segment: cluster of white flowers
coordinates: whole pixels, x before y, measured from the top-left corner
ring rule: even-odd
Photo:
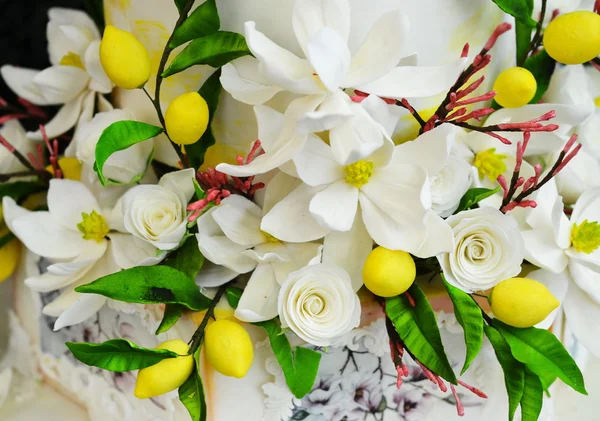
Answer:
[[[556,70],[543,103],[496,111],[485,120],[485,126],[527,121],[554,109],[559,131],[532,133],[521,169],[523,177],[534,175],[537,163],[553,163],[573,132],[579,132],[583,148],[567,168],[530,197],[538,207],[503,208],[501,191],[479,203],[475,209],[455,211],[470,188],[496,188],[499,174],[510,180],[519,155],[517,147],[524,133],[505,133],[510,146],[484,133],[444,122],[406,142],[398,133],[400,115],[411,118],[395,101],[438,98],[450,89],[466,66],[466,56],[443,66],[418,66],[407,43],[410,25],[401,9],[384,13],[369,30],[360,48],[349,48],[351,10],[348,0],[297,0],[291,22],[303,59],[266,37],[254,22],[245,23],[245,36],[252,54],[224,65],[220,80],[225,90],[238,101],[254,106],[262,154],[242,165],[222,163],[215,170],[232,177],[259,177],[266,187],[252,196],[233,193],[198,217],[196,236],[200,250],[207,260],[196,281],[201,288],[215,288],[235,278],[248,279],[235,316],[242,321],[259,322],[279,316],[283,324],[312,345],[325,346],[359,325],[361,307],[356,292],[363,286],[362,267],[374,245],[408,252],[417,258],[437,258],[447,281],[466,292],[484,291],[522,272],[525,261],[539,268],[528,276],[543,281],[560,301],[574,331],[590,350],[600,355],[600,272],[600,116],[595,99],[600,93],[600,72],[574,65]],[[154,153],[152,140],[113,155],[103,168],[107,178],[122,185],[100,187],[93,171],[95,146],[104,128],[115,121],[130,119],[136,110],[112,110],[99,97],[98,115],[93,113],[95,92],[108,93],[113,88],[98,63],[98,32],[83,13],[53,9],[48,29],[52,67],[40,73],[4,65],[2,76],[17,93],[35,104],[66,104],[47,129],[52,138],[79,122],[67,154],[83,162],[82,181],[52,180],[48,194],[48,211],[29,212],[7,197],[2,204],[8,226],[29,250],[51,261],[48,272],[26,281],[34,291],[63,290],[62,294],[43,311],[58,318],[55,329],[82,321],[102,307],[106,298],[75,293],[72,288],[118,270],[157,263],[182,243],[189,231],[187,207],[194,194],[194,168],[168,173],[158,180],[148,164]],[[0,132],[16,146],[28,145],[23,129],[11,121]],[[20,164],[0,149],[0,170]],[[286,106],[274,108],[266,104],[276,96],[285,96]]]

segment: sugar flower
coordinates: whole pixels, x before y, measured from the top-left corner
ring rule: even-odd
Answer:
[[[10,119],[0,129],[0,136],[6,139],[11,145],[22,153],[25,154],[34,152],[35,148],[35,143],[27,139],[25,130],[24,129],[17,119]],[[10,173],[25,170],[24,165],[6,148],[0,145],[0,173]]]
[[[99,101],[104,101],[101,95],[112,92],[112,84],[106,75],[100,63],[99,56],[100,34],[95,24],[88,15],[80,11],[61,8],[51,8],[48,13],[49,21],[47,28],[48,50],[52,66],[42,71],[5,65],[0,68],[0,72],[7,85],[19,96],[37,105],[62,105],[61,109],[45,127],[50,138],[57,137],[75,126],[81,115],[92,117],[97,93]],[[41,132],[37,131],[27,135],[34,140],[42,140]]]

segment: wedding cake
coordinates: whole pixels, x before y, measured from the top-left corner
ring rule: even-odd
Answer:
[[[524,420],[557,420],[555,393],[567,386],[585,393],[580,371],[588,352],[599,353],[590,320],[599,314],[594,280],[599,279],[600,146],[593,136],[600,93],[597,52],[579,63],[560,61],[549,40],[551,20],[578,9],[595,16],[596,6],[585,2],[458,0],[225,0],[188,2],[180,0],[104,0],[102,24],[80,11],[55,8],[49,11],[48,38],[51,67],[41,72],[3,65],[2,77],[23,101],[1,121],[0,172],[18,176],[1,180],[3,221],[22,254],[17,271],[2,286],[9,331],[5,357],[0,360],[0,419],[24,419],[174,421],[200,420],[297,421],[503,420],[516,414]],[[177,370],[175,365],[142,386],[142,372],[189,358],[190,370],[175,387],[155,386]],[[388,294],[386,267],[413,274],[406,286]],[[510,79],[505,90],[500,82],[506,68],[527,71],[525,79]],[[218,341],[220,321],[246,331]],[[548,307],[533,315],[538,304],[513,298],[516,294],[540,303],[547,293]],[[38,186],[25,193],[2,187],[14,182]],[[508,290],[509,310],[500,305],[511,280],[527,283]],[[58,115],[44,120],[45,105],[61,105]],[[185,352],[159,347],[171,341],[184,342]],[[520,393],[509,370],[520,371]],[[553,331],[567,351],[547,338]],[[525,17],[515,3],[532,6]]]

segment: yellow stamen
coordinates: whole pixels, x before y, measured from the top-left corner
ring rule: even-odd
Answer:
[[[260,230],[260,231],[265,237],[265,242],[270,243],[277,243],[281,242],[279,239],[268,233],[264,231]]]
[[[104,217],[96,212],[97,211],[92,211],[92,214],[82,213],[82,222],[77,225],[78,230],[83,234],[83,238],[87,240],[93,240],[100,242],[104,239],[110,230],[108,226]]]
[[[571,241],[575,249],[579,252],[589,254],[600,248],[600,225],[597,221],[593,222],[588,222],[588,220],[584,220],[580,225],[574,224],[571,233]]]
[[[507,157],[507,155],[495,153],[496,149],[492,148],[485,151],[480,152],[476,154],[473,164],[478,170],[480,179],[483,179],[486,175],[490,181],[496,181],[497,177],[505,172],[507,168],[504,161]]]
[[[346,165],[344,169],[346,176],[346,182],[352,185],[357,188],[359,188],[368,183],[369,178],[373,175],[373,163],[364,160],[360,160],[352,164]]]
[[[600,96],[598,97],[596,97],[594,103],[595,101],[595,105],[596,107],[600,107]]]
[[[83,69],[85,69],[85,67],[80,56],[80,55],[77,54],[73,52],[68,52],[67,54],[63,56],[59,63],[61,65],[77,67]]]

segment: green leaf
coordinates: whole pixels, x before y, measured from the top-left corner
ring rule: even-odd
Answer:
[[[135,267],[100,278],[93,282],[76,288],[76,292],[84,293],[99,294],[115,300],[132,303],[149,304],[178,304],[195,311],[205,310],[210,306],[211,300],[201,294],[197,285],[184,273],[167,266],[152,266],[148,267]]]
[[[532,104],[538,103],[542,98],[548,89],[551,79],[556,67],[556,61],[549,56],[545,49],[540,51],[540,52],[526,60],[523,67],[529,70],[535,77],[537,84],[537,90],[535,96],[530,102]]]
[[[516,411],[522,399],[524,390],[524,381],[525,366],[514,358],[510,348],[503,336],[494,328],[486,325],[484,328],[485,333],[493,347],[498,360],[504,372],[505,384],[508,395],[509,403],[509,420],[512,421]]]
[[[205,421],[207,416],[207,410],[202,380],[198,372],[197,364],[190,376],[182,386],[178,389],[179,398],[190,414],[192,421]]]
[[[20,182],[4,183],[0,183],[0,203],[3,197],[7,196],[12,198],[18,202],[31,194],[32,194],[46,190],[42,185],[36,182]]]
[[[287,385],[290,389],[296,398],[300,399],[311,391],[318,371],[321,354],[308,348],[298,347],[292,350],[290,343],[285,334],[282,334],[281,328],[275,320],[271,320],[254,324],[265,329],[269,337],[270,342],[276,358],[283,370]]]
[[[236,308],[238,307],[243,291],[242,289],[234,287],[228,287],[225,292],[227,301],[231,307]]]
[[[433,372],[453,384],[457,384],[456,377],[445,353],[435,315],[424,292],[414,283],[408,291],[416,303],[413,308],[405,294],[395,297],[386,299],[386,312],[407,349],[422,363]]]
[[[165,332],[172,328],[177,322],[183,314],[185,307],[177,304],[166,304],[163,318],[155,334],[157,335]]]
[[[181,25],[175,30],[171,41],[169,45],[170,48],[175,48],[184,43],[191,40],[209,35],[219,30],[220,26],[220,20],[216,4],[216,0],[208,0],[196,8],[192,12]]]
[[[533,8],[529,0],[493,0],[503,11],[509,14],[519,21],[526,25],[530,27],[535,27],[537,23],[531,16]]]
[[[101,368],[109,371],[118,372],[125,372],[145,368],[156,364],[164,359],[177,357],[179,354],[166,350],[158,350],[139,347],[135,344],[125,339],[114,339],[100,344],[90,343],[79,343],[67,342],[66,345],[75,357],[80,361],[87,365]]]
[[[542,384],[538,376],[526,367],[524,370],[524,385],[523,394],[521,400],[521,412],[522,416],[521,421],[537,421],[541,412],[543,401],[543,389]]]
[[[445,286],[452,301],[458,323],[463,327],[466,347],[466,354],[464,366],[461,371],[461,376],[466,371],[472,362],[477,356],[481,349],[483,341],[483,327],[484,325],[482,313],[480,308],[470,295],[455,287],[449,284],[444,279]]]
[[[206,101],[209,109],[209,127],[199,141],[193,144],[186,146],[186,151],[192,167],[199,168],[203,165],[206,152],[209,147],[213,146],[216,142],[211,125],[217,109],[222,88],[219,80],[221,72],[219,68],[213,75],[211,75],[205,82],[198,92]]]
[[[587,395],[582,374],[575,362],[558,339],[549,331],[532,327],[523,329],[509,326],[494,318],[492,325],[503,335],[510,347],[513,356],[519,361],[525,364],[532,371],[540,377],[555,375],[577,392]]]
[[[179,11],[181,12],[184,8],[189,0],[174,0],[174,2]]]
[[[106,186],[107,182],[103,174],[103,166],[111,155],[118,151],[124,150],[140,142],[153,138],[163,132],[162,128],[144,123],[130,120],[124,120],[113,123],[104,130],[96,146],[95,155],[96,161],[94,167],[97,172],[102,185]]]
[[[517,20],[516,25],[516,62],[518,66],[522,67],[526,60],[529,53],[533,29],[529,26],[524,24]]]
[[[233,60],[243,56],[251,54],[244,37],[240,34],[232,32],[223,31],[219,31],[194,40],[185,47],[175,58],[167,69],[162,73],[162,77],[168,77],[185,70],[194,65],[209,65],[215,68],[219,68]]]
[[[191,280],[195,280],[204,263],[204,258],[199,249],[197,239],[194,235],[185,240],[185,241],[181,247],[167,257],[162,263],[162,265],[171,267],[187,275]]]
[[[10,242],[16,238],[16,237],[12,232],[8,232],[7,234],[1,237],[0,238],[0,249]],[[0,229],[2,229],[2,225],[0,223]]]
[[[462,198],[456,211],[455,210],[455,214],[472,208],[481,201],[495,194],[500,190],[500,186],[495,189],[481,188],[472,188],[467,191]]]

